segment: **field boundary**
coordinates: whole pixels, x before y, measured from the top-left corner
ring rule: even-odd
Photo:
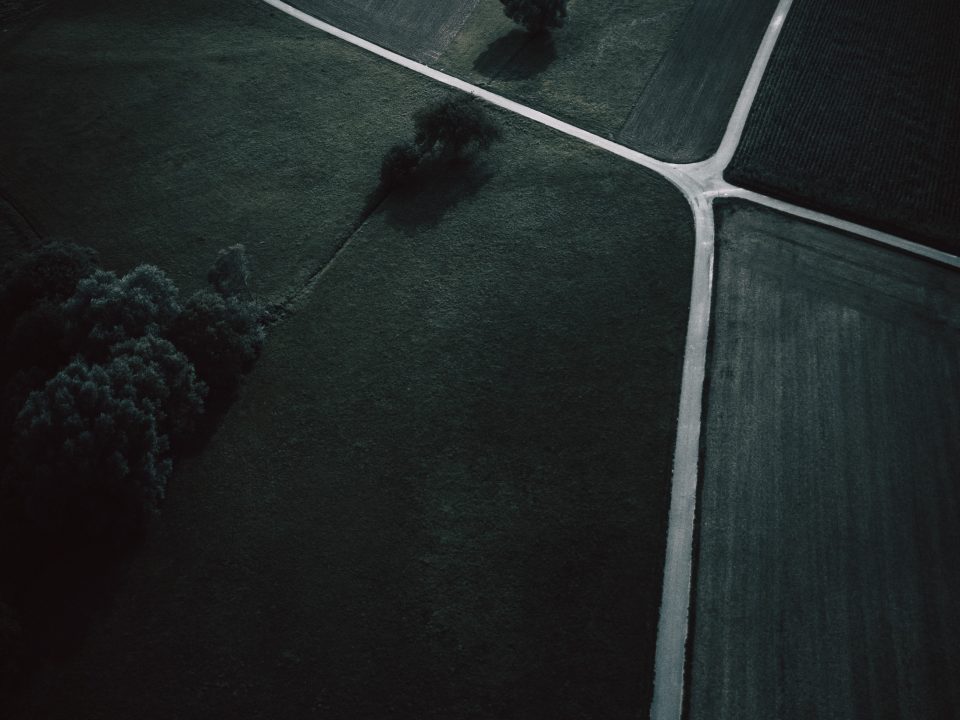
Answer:
[[[741,198],[817,224],[828,226],[924,259],[960,269],[960,257],[926,247],[900,237],[734,186],[722,177],[738,145],[763,76],[793,0],[780,0],[766,31],[716,153],[708,159],[694,163],[667,163],[413,60],[322,21],[280,0],[261,0],[268,5],[312,27],[444,85],[483,99],[491,104],[599,148],[654,172],[678,188],[690,204],[695,224],[695,256],[680,396],[660,618],[657,636],[653,701],[650,712],[651,720],[681,720],[684,709],[684,676],[692,580],[692,560],[701,437],[702,408],[714,273],[714,239],[715,223],[713,203],[716,198]]]

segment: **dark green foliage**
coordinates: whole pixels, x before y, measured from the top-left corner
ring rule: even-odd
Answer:
[[[158,427],[163,403],[170,396],[159,366],[133,353],[114,357],[107,365],[91,365],[77,358],[45,384],[43,388],[30,394],[16,421],[16,444],[14,451],[16,493],[26,520],[44,534],[69,537],[76,535],[86,538],[123,537],[139,526],[145,512],[154,509],[162,498],[172,465],[166,455],[169,443]]]
[[[438,156],[457,158],[472,150],[488,148],[493,142],[501,138],[501,132],[497,124],[489,117],[482,104],[472,96],[461,95],[453,98],[448,98],[426,106],[415,114],[415,142],[422,156],[432,152]]]
[[[12,263],[0,279],[0,332],[6,332],[16,319],[40,301],[61,302],[73,293],[79,280],[95,271],[95,253],[90,249],[69,243],[51,242],[21,256]]]
[[[249,266],[244,245],[237,244],[220,250],[214,263],[207,273],[207,280],[216,292],[224,296],[230,296],[249,301],[252,297],[249,287]]]
[[[383,187],[389,189],[402,187],[410,181],[422,157],[421,153],[416,146],[405,142],[396,144],[389,149],[383,159],[380,171],[380,180]]]
[[[199,380],[193,365],[186,356],[167,340],[153,335],[146,335],[140,338],[119,343],[111,348],[111,360],[126,364],[128,371],[126,375],[134,380],[133,388],[139,396],[153,398],[160,401],[157,407],[157,422],[160,432],[168,436],[174,445],[187,439],[197,428],[197,422],[204,411],[204,401],[208,391],[206,384]]]
[[[563,27],[567,13],[566,8],[567,0],[500,0],[504,7],[504,13],[507,17],[524,26],[528,32],[535,34],[545,32],[550,29]]]
[[[187,302],[171,327],[169,337],[187,356],[195,366],[198,375],[209,387],[212,401],[230,400],[238,388],[242,374],[249,370],[259,353],[265,338],[264,323],[267,315],[258,304],[220,295],[209,291],[202,291],[193,295]]]
[[[90,359],[103,359],[115,343],[149,334],[161,334],[170,324],[180,311],[176,286],[160,269],[150,265],[141,265],[119,279],[114,273],[99,270],[79,282],[74,293],[63,305],[68,323],[68,342]]]

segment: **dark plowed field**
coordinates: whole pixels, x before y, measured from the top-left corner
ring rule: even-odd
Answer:
[[[807,0],[793,5],[759,92],[739,148],[727,175],[732,182],[899,234],[955,253],[960,252],[960,133],[956,127],[960,111],[960,4],[952,0],[849,0]]]
[[[290,4],[326,22],[419,61],[428,62],[435,60],[461,27],[479,0],[292,0]]]
[[[767,26],[777,5],[777,0],[757,0],[749,3],[732,0],[699,0],[691,10],[673,45],[658,66],[628,118],[619,136],[619,142],[661,159],[674,162],[692,162],[704,159],[717,149]]]
[[[690,716],[693,720],[776,718],[783,720],[935,719],[960,717],[960,441],[960,275],[956,272],[827,230],[744,205],[730,205],[719,210],[718,272],[705,430],[698,574],[695,587]]]

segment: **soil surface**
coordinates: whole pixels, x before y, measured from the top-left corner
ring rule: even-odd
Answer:
[[[863,718],[944,718],[960,716],[960,625],[956,623],[960,590],[960,488],[957,482],[960,451],[960,285],[956,271],[745,204],[728,204],[718,209],[718,272],[707,398],[697,580],[695,585],[690,715],[693,720]]]
[[[717,149],[778,0],[758,0],[751,2],[732,0],[698,0],[691,10],[676,39],[645,87],[618,137],[620,142],[659,159],[674,162],[693,162],[705,159]]]

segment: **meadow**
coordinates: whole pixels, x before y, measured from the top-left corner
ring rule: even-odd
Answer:
[[[494,111],[504,140],[475,161],[444,165],[370,207],[380,157],[388,145],[411,136],[413,110],[444,93],[436,86],[278,15],[262,4],[110,2],[80,12],[64,4],[5,52],[0,97],[14,111],[0,121],[21,150],[3,149],[10,180],[44,233],[97,247],[107,268],[154,262],[185,286],[199,282],[218,248],[240,241],[249,248],[255,292],[265,299],[297,297],[289,315],[272,326],[263,355],[205,449],[177,465],[156,528],[89,621],[36,673],[6,717],[295,717],[319,714],[350,718],[636,717],[649,703],[693,246],[693,226],[687,202],[669,184],[642,169],[515,117]]]

